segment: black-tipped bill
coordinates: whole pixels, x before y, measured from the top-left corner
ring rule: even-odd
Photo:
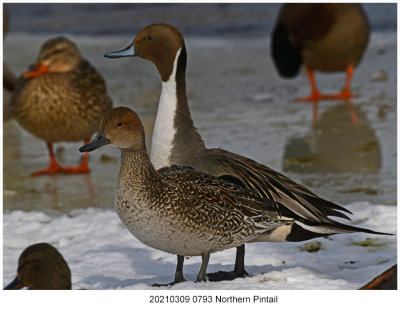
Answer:
[[[13,290],[20,289],[24,286],[22,282],[18,279],[18,276],[16,276],[14,280],[5,287],[4,286],[4,290]]]
[[[82,152],[90,152],[97,149],[110,143],[110,140],[108,140],[103,132],[98,132],[91,142],[79,148],[79,151]]]
[[[135,52],[133,43],[124,49],[119,51],[111,52],[105,54],[104,57],[111,58],[129,57],[138,56],[138,53]]]

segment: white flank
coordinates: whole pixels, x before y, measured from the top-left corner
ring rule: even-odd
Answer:
[[[162,86],[156,119],[154,127],[151,149],[151,161],[156,169],[157,169],[171,165],[169,161],[173,145],[172,144],[175,133],[174,123],[174,119],[177,106],[177,93],[175,76],[176,78],[177,61],[180,55],[181,49],[179,49],[176,55],[171,76],[167,82],[162,82]]]

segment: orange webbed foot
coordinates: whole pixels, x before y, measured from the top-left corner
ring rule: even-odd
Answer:
[[[89,173],[90,171],[90,170],[87,165],[79,165],[81,166],[69,167],[62,167],[62,172],[65,173],[70,174],[74,174]]]
[[[89,167],[79,165],[81,166],[75,166],[63,167],[59,166],[57,167],[51,166],[42,170],[37,171],[33,173],[32,172],[32,176],[46,175],[63,174],[79,174],[90,173],[90,171]]]
[[[88,166],[88,160],[89,154],[85,153],[82,160],[81,165],[72,167],[63,167],[58,164],[54,156],[53,150],[51,142],[46,142],[48,147],[49,155],[50,165],[48,168],[41,170],[32,173],[32,176],[35,176],[51,174],[76,174],[89,173],[90,171],[89,167]],[[90,140],[91,139],[86,139],[84,141],[86,145]]]
[[[32,176],[46,175],[53,174],[76,174],[89,173],[90,171],[89,167],[85,164],[81,164],[80,166],[70,167],[63,167],[57,164],[53,164],[47,168],[42,170],[37,171],[33,173],[32,172]]]
[[[324,96],[320,93],[319,92],[315,92],[310,95],[305,97],[295,98],[294,101],[297,102],[316,102],[322,100],[323,100]]]
[[[54,174],[61,173],[61,166],[57,165],[52,165],[45,169],[37,171],[33,173],[32,172],[32,176],[37,176],[41,175]]]

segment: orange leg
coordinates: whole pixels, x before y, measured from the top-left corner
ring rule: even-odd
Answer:
[[[345,101],[347,106],[349,110],[351,122],[354,124],[357,124],[358,122],[358,116],[354,108],[354,107],[351,102],[350,99],[346,99]]]
[[[294,100],[297,102],[305,102],[303,101],[311,102],[318,101],[324,98],[317,88],[314,75],[314,71],[310,69],[307,69],[307,74],[309,79],[311,90],[311,95],[305,97],[297,98]]]
[[[342,91],[342,92],[336,94],[328,95],[323,95],[323,99],[349,99],[355,97],[351,92],[350,90],[350,86],[354,70],[354,66],[353,65],[349,65],[346,69],[346,82],[345,86]]]
[[[89,153],[85,152],[87,153],[84,153],[82,161],[80,166],[70,167],[63,167],[62,170],[63,173],[75,174],[80,173],[89,173],[90,171],[90,169],[88,167],[88,163]],[[87,138],[85,139],[84,140],[84,144],[86,144],[90,142],[90,140],[91,139]]]
[[[72,167],[61,167],[57,162],[55,159],[52,147],[52,143],[50,142],[46,142],[49,153],[50,165],[48,168],[41,170],[38,171],[33,173],[32,176],[44,175],[45,174],[50,174],[65,173],[69,174],[86,173],[90,172],[89,168],[88,167],[88,158],[89,154],[87,153],[84,154],[82,162],[80,166]],[[84,140],[85,145],[86,144],[91,140],[88,138]]]
[[[61,171],[61,167],[57,162],[55,159],[51,142],[46,142],[49,153],[50,166],[48,168],[34,172],[32,175],[32,176],[36,176],[46,174],[51,174],[60,173]]]

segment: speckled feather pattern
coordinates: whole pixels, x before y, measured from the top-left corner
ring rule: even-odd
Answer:
[[[293,221],[282,218],[275,212],[262,210],[263,202],[268,205],[268,201],[258,200],[240,188],[224,181],[195,171],[189,168],[172,167],[163,169],[159,172],[155,171],[145,153],[127,151],[123,151],[116,193],[116,209],[122,221],[134,236],[147,245],[166,252],[187,256],[198,255],[207,252],[213,252],[236,247],[260,234],[276,227],[291,223]],[[252,205],[258,205],[258,209]]]
[[[98,129],[101,120],[105,112],[111,108],[111,99],[107,96],[105,82],[98,72],[91,66],[89,62],[83,60],[74,71],[63,73],[49,72],[27,81],[21,81],[19,89],[14,96],[13,101],[13,112],[15,117],[21,126],[37,137],[50,142],[67,141],[76,141],[88,138]]]

